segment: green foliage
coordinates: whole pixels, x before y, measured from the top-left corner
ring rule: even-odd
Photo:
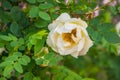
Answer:
[[[73,80],[83,80],[81,77],[72,71],[63,66],[59,67],[54,67],[52,70],[52,72],[54,76],[53,75],[54,80],[70,80],[68,79]]]
[[[53,5],[49,3],[45,4],[41,4],[40,3],[39,8],[44,10],[46,9],[50,9],[49,8],[53,7]]]
[[[10,30],[13,34],[18,35],[19,33],[19,29],[20,31],[19,27],[20,28],[16,22],[13,22],[10,26]]]
[[[23,80],[33,80],[33,74],[29,72],[25,74],[25,76]]]
[[[45,12],[40,11],[39,14],[39,16],[43,19],[47,21],[48,20],[49,22],[50,18],[49,14],[48,14]]]
[[[101,20],[100,22],[98,18],[95,18],[93,19],[89,22],[90,27],[88,27],[88,31],[92,37],[94,41],[98,42],[102,40],[103,38],[107,40],[108,42],[113,43],[119,43],[120,41],[120,39],[116,32],[115,33],[114,25],[110,23],[102,23],[101,25]]]
[[[19,73],[23,73],[23,68],[22,68],[22,65],[27,65],[30,62],[30,58],[27,56],[26,55],[22,55],[22,53],[19,52],[15,52],[13,53],[14,54],[6,58],[4,62],[1,63],[0,66],[1,68],[4,68],[3,76],[4,76],[6,77],[11,74],[12,71],[13,71],[14,68],[17,72],[19,72]],[[24,63],[23,63],[23,60],[24,60]],[[5,68],[4,67],[5,67]]]
[[[30,3],[36,3],[36,0],[26,0]]]
[[[120,62],[120,58],[119,56],[117,46],[118,48],[120,42],[120,38],[117,34],[115,29],[114,20],[114,16],[118,16],[120,12],[120,6],[119,2],[116,6],[104,5],[103,6],[102,1],[97,2],[96,0],[68,0],[68,2],[64,0],[0,0],[0,49],[5,47],[5,50],[1,52],[0,50],[0,80],[119,80],[120,78],[119,73],[120,75],[120,68],[119,70]],[[64,56],[64,57],[56,53],[47,46],[46,42],[47,36],[49,32],[48,29],[48,25],[56,19],[62,12],[66,12],[68,13],[73,17],[79,17],[84,20],[88,23],[87,31],[94,43],[94,46],[90,48],[90,50],[86,56],[79,57],[75,59],[70,56]],[[99,14],[96,18],[94,15],[95,6],[99,5],[100,9],[98,9],[99,13]]]
[[[29,11],[29,16],[32,18],[37,17],[39,11],[38,7],[34,6],[32,6]]]

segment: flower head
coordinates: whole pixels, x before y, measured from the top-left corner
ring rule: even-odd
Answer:
[[[48,46],[49,46],[56,52],[61,54],[62,55],[69,55],[69,54],[73,56],[74,57],[78,57],[80,55],[85,55],[89,49],[93,44],[93,43],[90,38],[88,34],[86,29],[87,27],[87,26],[86,22],[82,20],[79,18],[72,18],[68,15],[70,14],[64,13],[63,13],[54,21],[52,22],[54,23],[49,24],[48,28],[50,31],[50,32],[47,38],[47,42]]]

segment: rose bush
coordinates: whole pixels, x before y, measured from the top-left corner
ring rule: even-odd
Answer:
[[[62,55],[67,55],[69,54],[73,56],[74,57],[78,57],[80,55],[85,55],[89,49],[93,44],[93,43],[88,34],[86,29],[87,27],[87,23],[79,18],[70,18],[70,16],[66,13],[62,13],[54,22],[53,20],[53,24],[52,22],[48,27],[50,31],[50,32],[47,39],[47,44],[56,52],[60,53]]]
[[[115,28],[115,24],[119,21],[120,7],[119,1],[115,0],[107,0],[107,3],[103,4],[103,0],[0,0],[0,80],[59,80],[116,80],[120,79],[119,73],[120,75],[120,54],[118,57],[116,54],[120,53],[119,42],[120,44],[120,36],[118,36],[120,27],[117,31],[118,33],[117,35]],[[78,18],[71,18],[70,15],[71,15]],[[113,6],[115,1],[119,2]],[[84,56],[77,57],[80,55],[86,55]],[[56,54],[56,52],[59,53],[61,54]],[[62,57],[66,54],[67,56]],[[94,47],[93,45],[94,40]]]

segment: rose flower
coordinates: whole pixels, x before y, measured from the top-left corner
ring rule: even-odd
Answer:
[[[63,13],[54,21],[52,21],[54,22],[48,25],[48,28],[50,31],[49,35],[48,33],[47,41],[46,41],[48,45],[49,46],[56,52],[61,54],[59,55],[70,55],[68,54],[72,55],[72,56],[77,58],[80,55],[85,55],[89,49],[93,44],[93,43],[88,34],[86,29],[87,27],[87,26],[86,22],[82,20],[79,18],[72,18],[68,15],[70,14],[64,13]]]

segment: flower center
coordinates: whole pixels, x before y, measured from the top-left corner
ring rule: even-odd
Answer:
[[[68,43],[74,44],[75,42],[72,37],[73,34],[74,37],[78,37],[76,35],[76,29],[74,29],[70,32],[72,33],[62,33],[62,39],[66,42],[70,42]]]

